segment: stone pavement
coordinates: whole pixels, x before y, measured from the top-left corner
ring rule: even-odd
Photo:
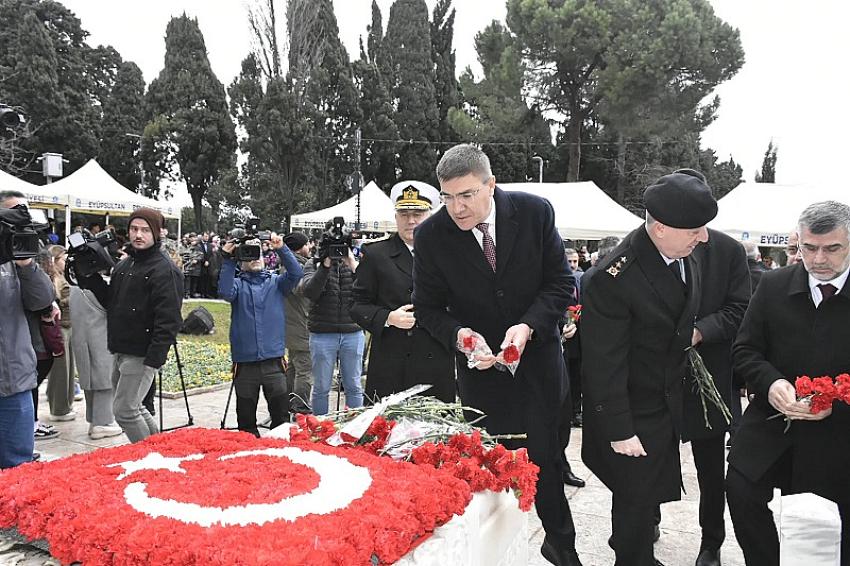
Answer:
[[[581,429],[574,429],[568,455],[575,474],[587,480],[587,486],[582,489],[566,487],[577,530],[577,549],[584,566],[606,566],[614,563],[613,551],[606,544],[610,533],[610,516],[611,494],[598,479],[591,475],[580,459]],[[661,537],[655,548],[657,558],[667,566],[692,566],[700,545],[700,534],[698,522],[698,486],[689,445],[683,445],[682,450],[683,473],[686,492],[681,501],[662,505]],[[36,442],[36,450],[40,452],[44,461],[126,443],[126,437],[122,435],[102,440],[91,440],[87,434],[88,426],[83,415],[84,403],[79,402],[74,405],[79,414],[73,422],[48,422],[62,433],[56,438]],[[228,389],[189,396],[189,406],[195,426],[219,428],[224,411]],[[545,534],[535,513],[529,513],[529,545],[530,566],[547,566],[550,564],[538,553]],[[185,405],[182,398],[162,400],[165,428],[186,424],[188,419]],[[735,541],[727,511],[727,540],[721,552],[723,566],[744,566],[743,555]],[[236,427],[234,399],[229,409],[226,427]],[[49,411],[43,391],[38,412],[43,417],[48,417]],[[267,416],[263,399],[257,414],[261,420]],[[336,408],[336,397],[332,392],[331,408]]]

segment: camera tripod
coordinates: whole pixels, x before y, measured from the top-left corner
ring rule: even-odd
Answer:
[[[159,415],[159,424],[160,432],[164,432],[192,426],[194,423],[192,415],[190,411],[182,364],[179,353],[178,347],[176,343],[172,344],[183,396],[185,402],[187,414],[187,423],[168,428],[164,428],[163,417],[163,376],[162,369],[158,370]]]
[[[232,364],[231,377],[231,383],[222,419],[220,423],[220,430],[238,430],[238,427],[226,427],[226,420],[235,386],[238,364]],[[258,423],[257,428],[263,428],[267,430],[271,429],[269,420],[269,424],[263,423]]]

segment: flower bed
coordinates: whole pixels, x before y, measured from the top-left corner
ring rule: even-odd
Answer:
[[[155,436],[136,444],[100,450],[47,463],[26,464],[0,473],[0,528],[16,527],[26,537],[47,540],[52,554],[64,563],[79,561],[88,566],[112,564],[270,564],[353,565],[393,563],[426,538],[438,526],[463,512],[471,498],[471,486],[446,469],[377,457],[364,448],[329,446],[309,440],[258,439],[245,433],[203,429],[189,429]]]
[[[191,389],[206,387],[231,381],[231,361],[229,344],[193,341],[178,340],[178,347],[183,370],[186,388]],[[163,368],[163,392],[181,392],[181,385],[173,349],[172,349]]]

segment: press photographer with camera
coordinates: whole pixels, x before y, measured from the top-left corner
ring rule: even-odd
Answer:
[[[304,295],[312,301],[309,320],[310,342],[314,381],[311,399],[313,414],[323,415],[328,412],[329,394],[335,365],[338,358],[347,405],[350,409],[362,406],[363,392],[361,380],[364,343],[364,334],[348,313],[352,305],[356,265],[351,249],[352,241],[351,234],[342,217],[337,217],[327,223],[317,248],[317,257],[307,262],[302,287]]]
[[[33,433],[34,409],[31,391],[36,385],[36,356],[33,348],[25,311],[38,312],[51,308],[55,293],[51,280],[32,260],[38,250],[38,239],[30,237],[35,231],[24,194],[16,191],[0,191],[0,302],[3,306],[3,314],[0,318],[0,469],[10,468],[33,460],[34,437]]]
[[[232,360],[235,365],[234,386],[236,393],[236,409],[238,429],[259,436],[256,414],[261,387],[267,403],[272,428],[289,421],[289,399],[283,362],[285,347],[285,300],[303,277],[303,268],[278,234],[269,234],[269,243],[282,262],[284,274],[272,273],[265,270],[265,259],[261,252],[261,240],[252,234],[244,234],[227,242],[222,248],[223,260],[218,283],[218,295],[231,304],[231,318],[230,339]],[[236,276],[237,260],[241,271]]]
[[[114,354],[112,379],[114,391],[113,411],[116,420],[131,442],[138,442],[159,431],[157,424],[142,402],[158,371],[165,362],[170,348],[174,344],[182,322],[181,310],[183,293],[183,275],[173,263],[160,249],[160,232],[165,220],[159,211],[148,208],[139,208],[129,216],[129,243],[128,256],[120,261],[114,268],[108,285],[96,271],[86,276],[76,273],[80,287],[91,289],[107,312],[107,339],[109,350]]]

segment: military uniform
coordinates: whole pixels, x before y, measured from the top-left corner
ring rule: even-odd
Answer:
[[[408,330],[386,325],[390,311],[411,303],[413,256],[399,235],[395,234],[386,239],[365,245],[363,249],[363,259],[358,267],[354,289],[354,304],[350,313],[355,322],[372,335],[365,392],[369,398],[383,397],[421,383],[434,385],[426,393],[447,402],[454,402],[456,395],[454,371],[454,355],[422,328],[415,326]]]
[[[366,383],[366,396],[370,398],[383,397],[421,383],[433,385],[424,395],[434,396],[446,402],[454,402],[456,398],[454,354],[417,324],[409,329],[389,325],[388,319],[391,312],[405,305],[412,304],[411,294],[413,290],[413,256],[411,250],[398,233],[363,247],[363,257],[357,269],[353,295],[353,304],[350,313],[353,320],[372,335]],[[393,187],[390,196],[397,211],[427,211],[439,205],[439,193],[433,186],[417,181],[402,181]]]
[[[690,346],[701,293],[702,278],[699,264],[691,256],[665,259],[648,233],[649,227],[641,226],[628,235],[603,261],[583,277],[582,348],[582,391],[584,399],[584,420],[582,458],[589,468],[612,492],[612,542],[617,558],[616,565],[655,565],[652,549],[653,516],[658,503],[680,499],[682,480],[679,451],[683,422],[683,393],[689,374],[686,351]],[[692,178],[679,174],[663,177],[649,190],[661,186],[661,193],[675,192],[674,199],[665,193],[657,220],[670,228],[700,228],[716,214],[716,205],[706,185],[692,186]],[[647,455],[629,456],[614,452],[611,442],[628,440],[636,435]],[[709,209],[691,218],[687,211],[705,206]],[[673,211],[664,208],[673,203]],[[693,201],[691,191],[699,196]]]

